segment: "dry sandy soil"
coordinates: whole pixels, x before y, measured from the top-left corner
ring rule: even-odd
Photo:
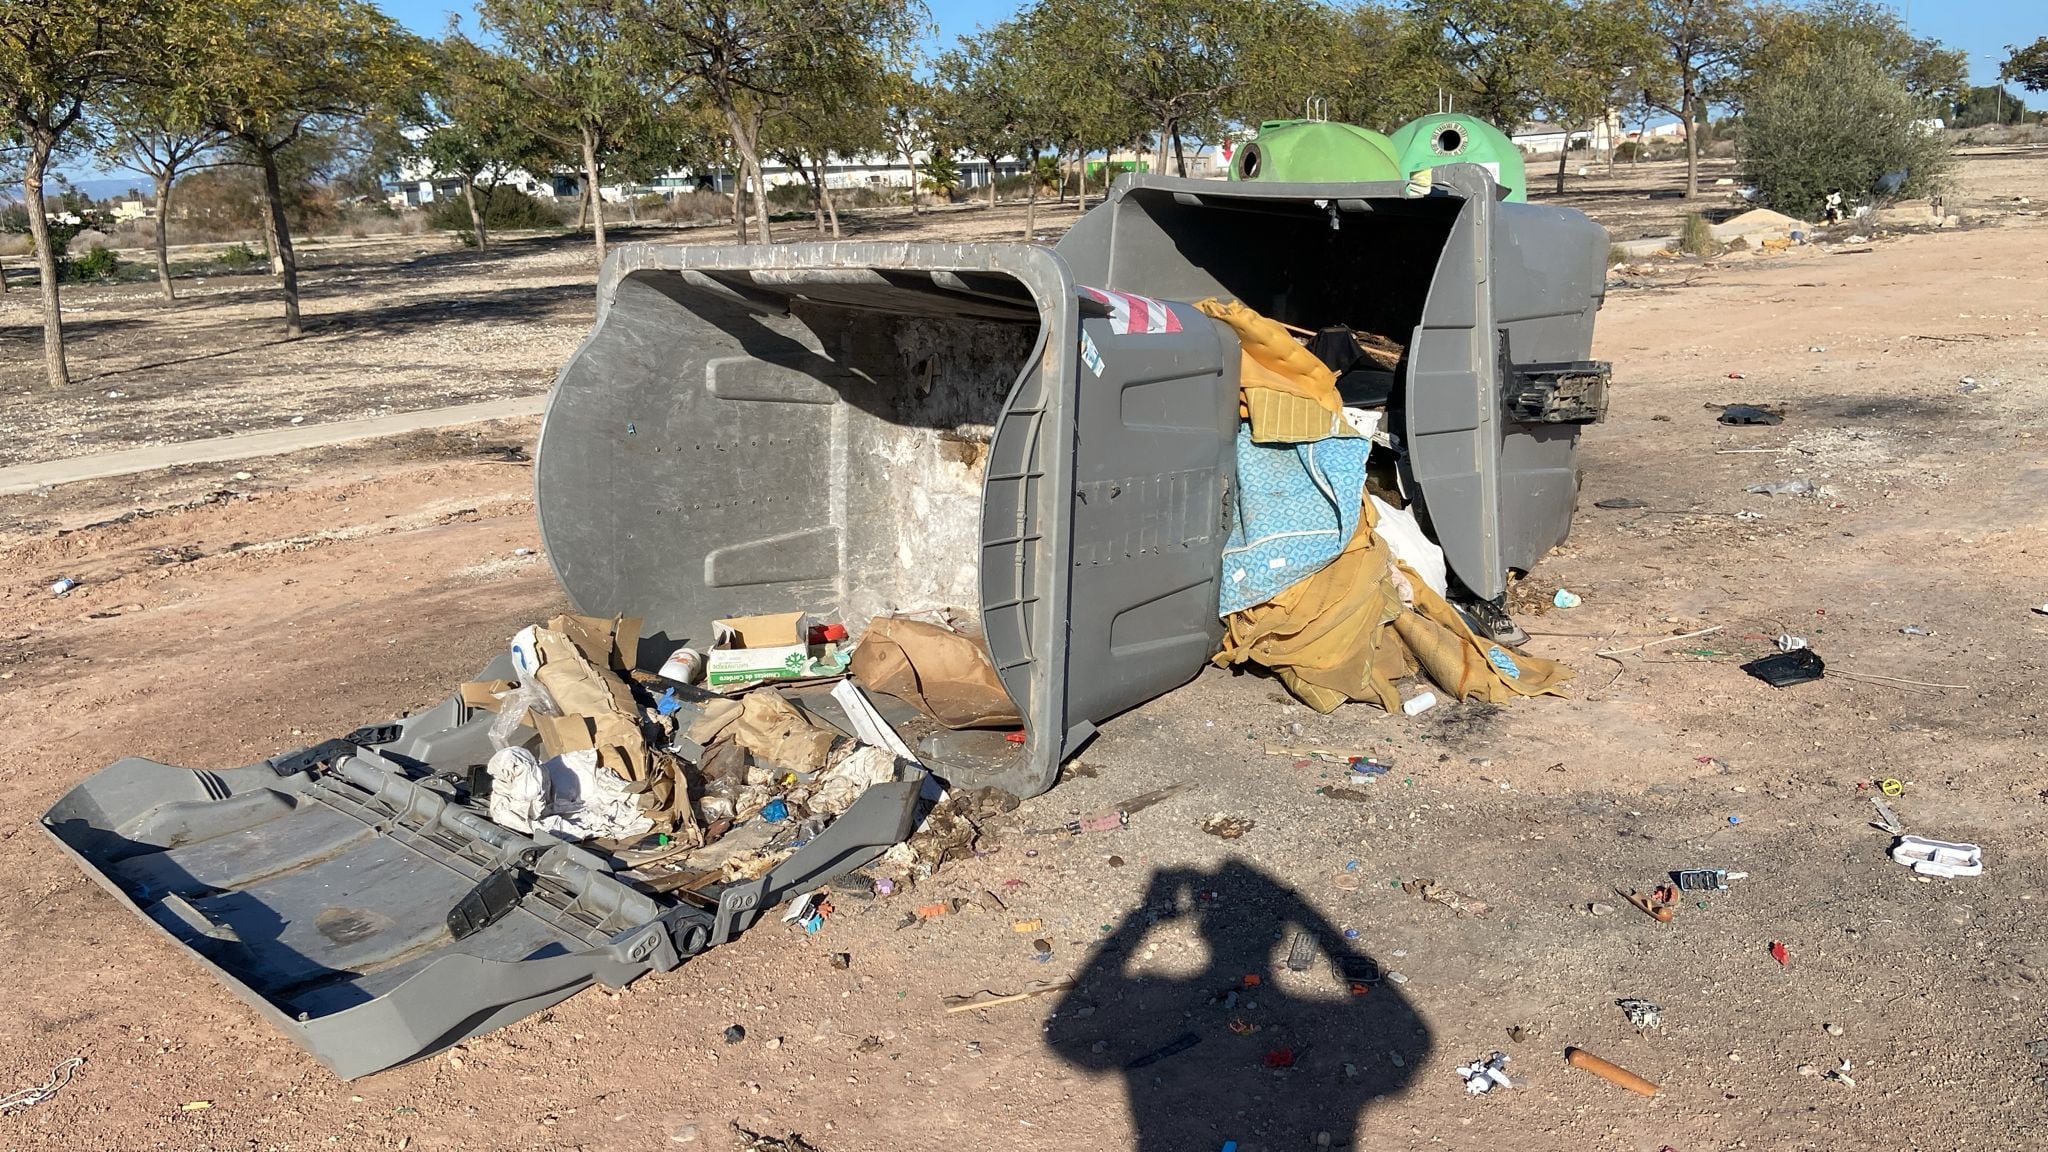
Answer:
[[[1289,704],[1270,680],[1217,673],[1109,723],[1071,778],[986,836],[988,854],[884,900],[847,892],[817,937],[768,927],[619,993],[593,992],[429,1061],[339,1084],[82,876],[37,829],[37,815],[78,780],[122,754],[226,767],[434,702],[562,600],[536,547],[527,468],[496,449],[531,440],[531,422],[87,484],[0,501],[0,872],[0,1091],[38,1083],[67,1055],[87,1060],[57,1097],[0,1120],[4,1148],[733,1148],[732,1126],[803,1134],[818,1149],[1311,1149],[1318,1131],[1362,1148],[2037,1149],[2048,1134],[2048,874],[2044,664],[2048,475],[2037,448],[2048,409],[2048,230],[2016,216],[1982,228],[1632,275],[1602,312],[1595,353],[1616,365],[1612,417],[1584,438],[1585,497],[1571,541],[1530,574],[1525,608],[1568,586],[1585,598],[1577,610],[1523,611],[1535,651],[1579,670],[1571,698],[1441,707],[1412,720],[1353,705],[1325,718]],[[422,321],[390,342],[350,332],[345,295],[314,294],[337,335],[325,351],[290,349],[298,373],[361,358],[464,398],[541,384],[581,329],[574,254],[536,245],[530,279],[562,296],[530,317]],[[1893,805],[1912,831],[1985,845],[1982,879],[1924,882],[1889,860],[1864,785],[1888,776],[1905,784]],[[1324,925],[1405,978],[1356,999],[1281,964],[1292,931]],[[1784,631],[1806,636],[1841,676],[1775,691],[1735,667]],[[1656,923],[1614,895],[1700,865],[1749,874]],[[1328,770],[1263,753],[1268,742],[1362,748],[1393,762],[1392,774],[1332,797]],[[1191,786],[1115,833],[1072,839],[1023,833],[1177,780]],[[1645,1100],[1562,1064],[1575,1043],[1663,1085]],[[1071,993],[948,1015],[942,996],[1064,980]],[[1010,909],[896,927],[915,902],[999,891]],[[405,274],[398,260],[363,291],[427,303],[478,291]],[[1517,1088],[1474,1099],[1451,1069],[1500,1048]],[[1491,906],[1463,917],[1393,886],[1427,876]],[[1782,426],[1726,428],[1706,404],[1784,403]],[[190,408],[238,420],[268,383],[231,401],[161,396],[165,421]],[[1627,996],[1662,1004],[1663,1027],[1640,1037],[1613,1002]],[[530,326],[536,343],[495,364],[462,342],[515,339]],[[1201,1043],[1129,1075],[1122,1064],[1186,1032]],[[1040,965],[1012,917],[1042,917],[1053,958]],[[1198,829],[1216,811],[1255,822],[1227,843]],[[1768,498],[1745,487],[1799,476],[1820,495]],[[197,367],[137,373],[174,391]],[[84,581],[63,600],[43,587],[59,575]],[[10,424],[41,408],[10,398]],[[443,367],[411,365],[445,344]],[[1596,509],[1619,495],[1649,508]]]

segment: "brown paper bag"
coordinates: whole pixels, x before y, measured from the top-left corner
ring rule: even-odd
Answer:
[[[865,688],[895,696],[911,703],[948,728],[1009,727],[1022,721],[981,641],[925,622],[880,616],[872,621],[852,657],[849,671]]]

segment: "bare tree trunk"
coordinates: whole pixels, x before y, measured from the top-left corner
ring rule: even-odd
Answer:
[[[587,223],[589,204],[589,192],[587,184],[584,180],[579,179],[578,214],[572,230],[579,233],[583,231]]]
[[[1169,161],[1168,144],[1170,137],[1177,133],[1177,125],[1170,120],[1164,123],[1158,138],[1152,163],[1152,170],[1158,174],[1167,174]]]
[[[987,204],[991,211],[997,207],[998,199],[998,156],[991,154],[987,158],[989,162],[988,177]]]
[[[175,172],[167,169],[155,174],[155,217],[153,231],[155,259],[162,298],[166,303],[175,302],[174,285],[168,261],[167,246],[167,220]]]
[[[821,237],[827,232],[824,210],[824,199],[822,165],[813,168],[807,165],[804,174],[810,184],[813,195],[814,223],[817,232]]]
[[[484,251],[487,247],[486,227],[483,214],[478,205],[474,179],[472,175],[465,173],[462,178],[463,191],[472,223],[473,233],[478,251]]]
[[[1026,170],[1028,192],[1026,221],[1024,229],[1024,238],[1029,242],[1035,234],[1039,185],[1036,163],[1038,151],[1035,146],[1028,150]]]
[[[600,191],[600,171],[596,153],[596,135],[592,128],[586,125],[581,131],[585,178],[593,228],[595,247],[600,263],[604,259],[606,244],[602,201]]]
[[[918,201],[918,171],[914,151],[906,149],[905,154],[908,162],[910,177],[910,208],[913,215],[920,215],[921,211]]]
[[[763,245],[773,243],[769,217],[770,208],[767,198],[767,188],[764,175],[757,157],[749,161],[754,191],[755,240]]]
[[[5,269],[4,258],[0,258],[0,295],[6,294],[9,290],[9,285]]]
[[[1559,160],[1555,176],[1555,191],[1557,195],[1563,195],[1566,190],[1566,169],[1570,146],[1570,130],[1567,126],[1565,130],[1565,137],[1560,147]]]
[[[1176,123],[1172,136],[1172,140],[1177,173],[1182,178],[1187,178],[1187,165],[1181,137]]]
[[[24,194],[32,239],[35,247],[44,315],[44,347],[47,381],[53,388],[69,385],[62,322],[57,258],[51,243],[43,190],[44,175],[56,141],[32,140],[24,181]]]
[[[1087,211],[1086,188],[1086,148],[1079,150],[1077,157],[1077,189],[1079,212],[1084,215]]]
[[[276,165],[275,150],[266,150],[261,153],[265,207],[276,242],[274,252],[281,271],[287,339],[296,339],[302,335],[297,267],[282,199],[281,185]]]
[[[823,190],[824,202],[830,223],[831,235],[835,240],[841,238],[841,229],[839,217],[836,210],[836,204],[831,194],[829,185],[820,183]]]
[[[1696,110],[1693,99],[1689,98],[1684,102],[1685,118],[1684,126],[1686,141],[1686,152],[1687,158],[1685,199],[1690,200],[1697,197],[1697,181],[1698,149],[1695,119]]]
[[[275,215],[270,211],[267,191],[260,206],[262,229],[261,234],[266,257],[270,265],[272,276],[282,275],[282,262],[278,252],[278,245]]]

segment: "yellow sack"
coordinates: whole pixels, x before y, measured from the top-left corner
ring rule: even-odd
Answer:
[[[1376,511],[1368,501],[1354,538],[1330,565],[1265,602],[1227,617],[1222,649],[1211,659],[1220,666],[1249,662],[1270,668],[1295,696],[1322,714],[1349,700],[1373,701],[1392,712],[1402,703],[1394,682],[1420,670],[1453,698],[1501,702],[1513,694],[1559,693],[1572,672],[1561,664],[1517,654],[1474,636],[1455,610],[1411,571],[1398,566],[1386,544],[1375,535]],[[1404,586],[1415,601],[1411,609],[1402,598]]]
[[[1241,348],[1240,415],[1250,426],[1252,442],[1264,444],[1310,442],[1335,436],[1350,437],[1358,434],[1342,418],[1342,403],[1335,386],[1335,373],[1293,339],[1284,327],[1237,302],[1222,303],[1211,297],[1197,303],[1198,309],[1230,326],[1239,336]]]

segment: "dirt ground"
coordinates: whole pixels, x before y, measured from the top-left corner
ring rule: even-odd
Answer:
[[[4,1148],[731,1149],[731,1125],[802,1136],[824,1152],[896,1149],[1313,1149],[1318,1131],[1358,1148],[2025,1149],[2048,1137],[2045,664],[2048,471],[2036,445],[2048,423],[2048,231],[2014,215],[1978,228],[1630,275],[1601,313],[1595,354],[1616,364],[1611,417],[1585,434],[1583,498],[1571,541],[1539,565],[1516,600],[1534,652],[1577,668],[1571,698],[1441,707],[1410,720],[1358,705],[1317,717],[1262,678],[1216,673],[1108,723],[1063,784],[987,831],[984,855],[885,899],[847,890],[816,937],[770,925],[618,993],[594,992],[415,1066],[339,1083],[86,879],[37,828],[37,816],[77,781],[120,755],[229,767],[432,703],[501,649],[513,630],[563,606],[531,520],[530,421],[61,488],[0,502],[0,869],[0,1093],[40,1083],[68,1055],[87,1059],[55,1098],[0,1119]],[[452,282],[411,283],[403,256],[359,274],[366,297],[412,298],[424,318],[374,341],[336,317],[330,343],[232,400],[181,388],[198,368],[143,370],[169,436],[185,413],[272,420],[323,393],[343,412],[348,358],[468,399],[544,384],[583,325],[574,252],[538,244],[512,258],[561,295],[536,314],[442,326],[433,301],[485,295],[447,253]],[[1912,832],[1984,845],[1983,878],[1927,882],[1888,860],[1866,785],[1888,776],[1904,783],[1892,805]],[[1293,932],[1326,930],[1398,975],[1359,998],[1282,963]],[[1807,637],[1839,676],[1774,690],[1736,668],[1785,631]],[[1657,924],[1617,896],[1693,866],[1748,873]],[[1190,786],[1116,832],[1077,838],[1026,833],[1175,781]],[[1367,785],[1266,750],[1269,743],[1359,748],[1395,766]],[[1648,1100],[1563,1065],[1563,1047],[1579,1044],[1662,1085]],[[9,356],[7,436],[45,452],[50,439]],[[941,997],[1063,981],[1067,993],[950,1015]],[[986,890],[1009,906],[898,928],[912,905]],[[1516,1088],[1471,1098],[1453,1067],[1504,1050]],[[1784,403],[1779,427],[1726,427],[1708,404]],[[1490,906],[1463,916],[1397,887],[1426,876]],[[1662,1005],[1662,1027],[1640,1036],[1614,1002],[1630,996]],[[1751,495],[1748,486],[1795,477],[1819,486],[1815,497]],[[1197,1045],[1120,1076],[1124,1064],[1186,1033]],[[1012,918],[1042,918],[1052,957],[1042,964]],[[1227,842],[1198,826],[1219,811],[1254,823]],[[93,416],[82,394],[57,406],[80,436]],[[334,382],[306,390],[287,378],[332,364]],[[341,316],[346,297],[319,293],[312,314]],[[1584,606],[1537,611],[1562,586]]]

